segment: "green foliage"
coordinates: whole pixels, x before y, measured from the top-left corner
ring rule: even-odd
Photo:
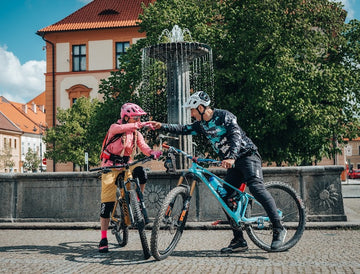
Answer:
[[[225,106],[238,117],[239,123],[259,146],[264,159],[270,161],[302,164],[311,163],[325,156],[333,156],[339,151],[334,144],[343,140],[358,122],[353,109],[349,108],[348,98],[351,79],[360,76],[352,74],[344,63],[344,54],[342,50],[347,41],[342,34],[344,27],[344,13],[339,5],[326,0],[296,1],[230,1],[223,1],[221,8],[223,23],[220,27],[222,36],[218,36],[214,50],[217,54],[215,64],[217,91],[222,92],[217,95],[219,105]],[[225,93],[229,96],[218,96]]]
[[[359,122],[359,82],[360,33],[359,22],[355,20],[348,24],[344,23],[345,15],[340,4],[325,0],[280,0],[204,1],[158,0],[148,6],[140,17],[142,21],[139,25],[142,32],[146,32],[147,38],[135,43],[121,59],[122,68],[100,84],[100,91],[105,101],[98,105],[91,119],[89,142],[97,150],[110,124],[118,118],[121,104],[129,101],[137,103],[150,113],[152,119],[166,123],[166,107],[164,94],[165,82],[160,79],[152,90],[144,90],[142,85],[141,48],[160,43],[159,39],[164,29],[171,30],[174,25],[189,29],[193,40],[212,46],[214,57],[215,91],[215,106],[229,110],[237,116],[239,124],[258,145],[264,160],[292,164],[307,164],[315,162],[324,156],[331,157],[340,152],[337,143],[342,143],[344,138],[352,138],[358,136]],[[152,133],[148,136],[155,142],[156,133]],[[155,80],[159,75],[153,74],[148,76]]]
[[[41,160],[38,156],[37,153],[30,148],[28,148],[28,150],[25,156],[24,167],[24,169],[32,171],[36,171],[39,167]]]
[[[3,149],[1,149],[0,154],[0,168],[4,169],[9,168],[11,168],[15,166],[15,164],[13,160],[11,159],[12,157],[12,150],[10,146],[6,142]]]
[[[94,165],[98,163],[99,154],[96,148],[88,141],[89,131],[90,119],[99,102],[95,99],[91,100],[82,96],[81,98],[77,99],[71,108],[64,110],[62,109],[58,109],[57,116],[58,124],[54,127],[47,130],[43,139],[47,145],[46,158],[53,159],[57,162],[63,162],[61,163],[71,162],[80,166],[85,166],[85,152],[88,152],[89,158],[89,165]]]

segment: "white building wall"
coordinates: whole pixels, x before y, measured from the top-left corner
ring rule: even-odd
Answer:
[[[114,58],[113,41],[111,40],[104,40],[100,41],[90,41],[88,42],[89,50],[88,49],[89,56],[88,60],[89,68],[90,71],[95,70],[105,70],[112,69],[113,67]]]
[[[25,133],[21,136],[21,161],[25,163],[25,159],[26,153],[27,153],[29,148],[34,152],[36,152],[41,161],[44,158],[44,155],[46,151],[46,146],[42,139],[42,135]],[[42,165],[42,162],[43,161],[39,164],[43,166],[43,170],[45,170],[47,166]],[[40,155],[40,154],[40,149],[42,153],[42,155]],[[21,171],[22,172],[24,172],[23,167]],[[40,146],[40,141],[41,143],[41,149]]]
[[[90,98],[96,98],[98,97],[98,93],[99,83],[98,79],[91,75],[84,75],[80,76],[74,76],[66,77],[61,81],[60,86],[60,93],[59,104],[58,106],[63,109],[68,109],[70,106],[70,101],[68,96],[68,92],[65,91],[75,85],[81,84],[86,86],[87,87],[92,89],[90,93]]]
[[[9,135],[5,133],[5,134],[0,133],[0,151],[2,154],[4,147],[5,149],[5,145],[4,143],[6,138],[6,140],[7,144],[11,144],[11,151],[12,155],[11,159],[14,163],[14,167],[10,171],[8,167],[3,168],[5,167],[0,166],[0,172],[20,172],[20,154],[19,156],[20,149],[20,138],[19,136]]]
[[[59,72],[69,72],[70,70],[70,48],[69,43],[57,43],[56,46],[56,71]]]

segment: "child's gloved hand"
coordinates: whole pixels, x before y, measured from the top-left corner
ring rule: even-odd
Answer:
[[[152,151],[151,154],[155,160],[159,158],[162,154],[162,151]]]
[[[146,127],[148,129],[155,130],[155,129],[152,123],[150,122],[142,122],[141,125],[142,123],[142,127]]]

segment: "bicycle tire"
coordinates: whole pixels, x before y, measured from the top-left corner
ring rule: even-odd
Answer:
[[[184,208],[188,208],[189,204],[185,205],[189,196],[188,188],[182,186],[178,186],[171,190],[165,198],[163,203],[154,221],[151,237],[151,253],[157,261],[163,260],[172,254],[182,235],[188,215],[188,209],[183,217],[181,217]]]
[[[259,227],[259,224],[246,224],[245,227],[247,233],[251,240],[260,248],[266,251],[273,252],[279,252],[288,250],[298,242],[302,236],[305,229],[306,219],[305,207],[302,200],[292,187],[282,182],[268,182],[264,184],[266,188],[274,198],[277,207],[283,212],[282,221],[283,226],[287,229],[287,234],[283,245],[279,249],[273,250],[271,249],[272,235],[272,226],[271,222],[262,223],[263,228]],[[267,216],[263,207],[253,201],[248,204],[246,214],[245,212],[246,217],[263,216]]]
[[[115,213],[114,217],[118,220],[116,221],[112,219],[111,220],[111,224],[112,228],[111,231],[113,235],[115,235],[117,241],[120,247],[123,247],[127,245],[128,241],[128,236],[129,232],[124,220],[124,214],[122,204],[124,202],[126,202],[119,199],[115,209]]]
[[[150,253],[150,249],[147,240],[145,228],[145,221],[141,211],[140,202],[138,199],[138,195],[134,189],[130,189],[132,190],[129,190],[130,194],[130,202],[133,212],[135,222],[135,226],[136,226],[139,233],[140,238],[143,251],[144,259],[146,259],[150,258],[151,254]]]

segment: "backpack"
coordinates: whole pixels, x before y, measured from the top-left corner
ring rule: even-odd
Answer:
[[[119,156],[112,154],[108,151],[106,149],[110,144],[116,141],[120,138],[122,138],[123,145],[125,145],[125,141],[122,137],[125,135],[123,133],[115,134],[109,141],[108,139],[109,131],[108,131],[103,141],[102,146],[100,157],[100,160],[104,159],[113,161],[118,158],[121,157],[123,157],[123,155]],[[137,131],[135,131],[134,134],[134,144],[133,153],[131,154],[135,154],[136,153],[137,145],[136,147],[137,141]]]

